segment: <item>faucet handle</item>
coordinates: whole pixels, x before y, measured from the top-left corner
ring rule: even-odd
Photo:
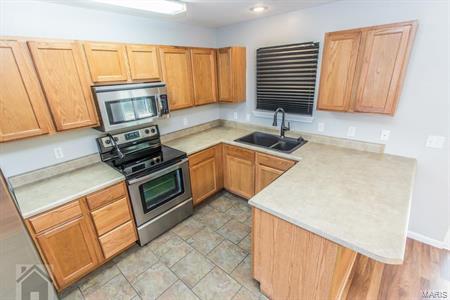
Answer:
[[[286,130],[290,130],[290,123],[288,120]]]

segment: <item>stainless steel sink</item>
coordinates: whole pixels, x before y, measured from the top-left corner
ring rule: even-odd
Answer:
[[[297,139],[286,137],[282,138],[282,137],[270,134],[259,132],[254,132],[250,134],[235,140],[237,142],[248,144],[252,145],[271,149],[282,152],[289,153],[294,151],[306,143],[307,141],[302,138],[301,137]]]

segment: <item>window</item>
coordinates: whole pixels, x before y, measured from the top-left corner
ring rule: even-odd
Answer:
[[[267,47],[257,49],[257,109],[262,110],[274,111],[279,107],[283,108],[287,113],[306,115],[311,116],[313,109],[318,59],[319,47],[319,42],[302,43]]]

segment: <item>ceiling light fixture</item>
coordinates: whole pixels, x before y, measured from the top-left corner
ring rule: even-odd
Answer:
[[[186,4],[178,1],[160,0],[92,0],[92,1],[104,4],[117,6],[134,9],[152,12],[164,14],[174,15],[182,13],[186,11]]]
[[[252,12],[259,13],[265,12],[264,11],[268,10],[268,7],[263,5],[257,5],[250,8],[251,13]]]

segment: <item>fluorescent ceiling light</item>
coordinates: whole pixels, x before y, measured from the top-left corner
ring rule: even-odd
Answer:
[[[252,7],[251,6],[250,11],[257,13],[261,13],[269,9],[267,8],[269,7],[262,5],[257,5]]]
[[[157,13],[175,15],[186,11],[186,4],[181,2],[176,1],[160,0],[92,0],[92,1],[105,4],[129,8]]]

